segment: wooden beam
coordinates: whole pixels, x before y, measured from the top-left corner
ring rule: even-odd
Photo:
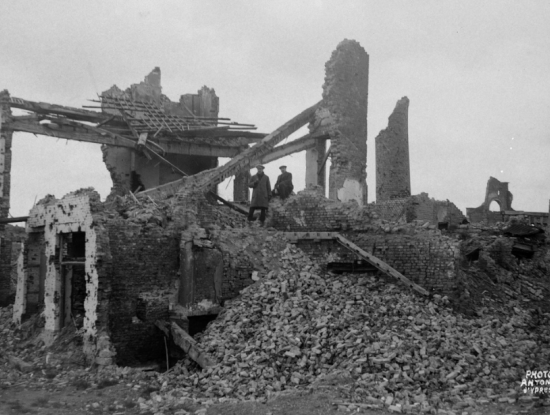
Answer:
[[[201,178],[197,185],[204,188],[218,184],[227,178],[233,176],[243,170],[250,168],[251,161],[260,159],[267,154],[280,142],[306,124],[313,120],[316,111],[323,101],[321,101],[299,114],[268,135],[255,146],[251,147],[232,158],[229,162],[224,165],[219,167],[206,176]],[[179,179],[147,190],[141,193],[151,195],[165,193],[175,193],[183,183],[183,179]]]
[[[25,222],[28,220],[29,216],[25,216],[21,217],[4,218],[0,218],[0,224],[11,223]]]
[[[114,115],[100,112],[86,110],[78,108],[62,106],[60,105],[38,102],[29,101],[19,98],[11,97],[8,104],[13,108],[17,108],[34,112],[38,114],[54,114],[69,117],[76,120],[92,122],[99,122],[106,121]],[[122,120],[121,116],[117,118]]]
[[[210,186],[215,185],[232,176],[242,170],[250,167],[250,161],[261,158],[268,153],[280,142],[306,124],[313,120],[316,111],[322,102],[321,101],[302,112],[288,121],[264,138],[261,142],[238,155],[224,165],[215,170],[212,175],[209,175],[203,186]]]
[[[349,249],[366,260],[372,265],[382,272],[399,280],[410,288],[425,296],[429,296],[429,292],[425,289],[417,284],[411,281],[385,262],[361,249],[356,245],[339,234],[337,234],[336,239],[338,243]]]
[[[259,164],[266,164],[297,152],[304,151],[314,147],[316,144],[318,139],[323,136],[316,136],[308,134],[283,145],[272,148],[271,152],[268,153],[261,158],[253,161],[249,164],[252,166]],[[328,136],[324,136],[324,138],[328,138]]]
[[[174,342],[177,345],[192,359],[204,369],[216,365],[216,362],[214,358],[200,348],[197,343],[193,338],[174,322],[172,322],[170,327]]]
[[[248,215],[249,211],[239,206],[224,199],[215,193],[211,191],[209,191],[209,195],[213,197],[215,199],[221,202],[225,205],[238,212],[244,215]]]
[[[134,149],[136,143],[130,139],[119,139],[112,135],[115,134],[107,130],[104,127],[100,130],[106,130],[105,134],[90,131],[89,129],[59,124],[56,124],[57,128],[46,127],[47,124],[40,124],[36,118],[22,117],[9,117],[12,119],[3,121],[2,128],[10,129],[15,132],[24,132],[71,140],[123,147]],[[240,147],[233,147],[217,145],[212,145],[207,143],[187,142],[171,139],[160,138],[156,140],[158,144],[166,153],[218,157],[233,157],[239,153]]]
[[[135,148],[135,143],[131,140],[125,140],[114,137],[108,134],[104,135],[90,132],[83,128],[58,124],[48,127],[48,124],[41,124],[36,121],[20,119],[17,117],[12,117],[12,120],[7,120],[3,125],[4,128],[8,128],[15,132],[25,132],[40,135],[44,135],[64,139],[110,145],[131,148]]]

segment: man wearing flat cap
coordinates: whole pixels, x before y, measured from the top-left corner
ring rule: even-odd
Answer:
[[[271,196],[271,187],[269,177],[264,172],[264,165],[256,165],[257,173],[250,178],[249,187],[253,189],[252,198],[248,217],[248,221],[254,221],[254,213],[256,209],[260,209],[260,221],[263,227],[266,218],[266,214]]]
[[[293,190],[292,174],[286,171],[287,166],[280,166],[281,173],[278,177],[277,181],[275,185],[274,190],[283,200],[289,197],[289,196]]]

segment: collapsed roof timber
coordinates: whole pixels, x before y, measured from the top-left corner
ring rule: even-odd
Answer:
[[[0,219],[8,216],[10,191],[11,145],[14,132],[27,132],[100,144],[113,181],[112,192],[104,203],[93,189],[82,189],[59,199],[47,195],[32,208],[27,223],[28,236],[18,260],[16,285],[10,281],[9,262],[0,263],[0,302],[7,303],[15,289],[14,320],[18,325],[29,315],[44,309],[44,340],[51,343],[63,327],[72,323],[84,332],[84,350],[89,360],[101,365],[129,363],[163,357],[162,336],[167,335],[203,367],[214,364],[187,333],[193,317],[217,314],[240,290],[277,269],[278,256],[291,241],[322,264],[368,263],[374,271],[396,280],[425,297],[432,291],[451,297],[463,285],[462,266],[473,258],[467,256],[476,249],[492,275],[501,273],[491,256],[495,244],[484,241],[464,252],[461,237],[482,232],[465,224],[465,217],[452,202],[431,200],[426,193],[411,195],[408,134],[408,97],[400,99],[386,129],[376,137],[377,180],[377,204],[367,204],[366,145],[369,56],[357,42],[346,40],[339,44],[327,64],[322,99],[268,134],[252,132],[255,127],[218,116],[219,100],[214,90],[204,87],[173,102],[162,94],[160,69],[156,68],[140,83],[123,90],[113,86],[93,101],[101,112],[28,101],[11,97],[7,91],[0,93],[1,114]],[[217,197],[215,185],[234,175],[233,202],[248,202],[250,167],[306,150],[306,190],[285,201],[274,200],[267,219],[270,230],[248,229],[240,206]],[[534,261],[547,261],[541,240],[508,243],[508,239],[497,246],[511,255],[527,243]],[[277,144],[307,124],[310,133],[281,146]],[[325,196],[326,159],[331,156],[328,200]],[[12,244],[2,241],[2,257],[11,257]],[[30,115],[13,116],[10,108],[26,109]],[[549,291],[542,283],[535,296],[537,301]],[[218,167],[218,157],[232,157],[228,163]],[[233,208],[237,213],[219,205],[218,200]],[[480,220],[487,222],[486,208]]]

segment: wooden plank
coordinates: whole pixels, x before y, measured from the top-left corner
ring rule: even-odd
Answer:
[[[18,120],[17,117],[13,117],[13,119],[4,123],[2,128],[8,128],[15,132],[25,132],[40,135],[44,135],[59,138],[92,143],[109,145],[130,148],[134,148],[136,144],[129,140],[122,140],[106,134],[104,135],[97,133],[88,132],[83,129],[80,130],[74,127],[57,124],[58,128],[54,129],[46,127],[46,125],[30,120]]]
[[[286,156],[315,147],[318,138],[323,138],[323,136],[316,136],[309,134],[304,136],[283,145],[277,147],[273,147],[271,151],[262,157],[251,162],[250,165],[253,166],[259,164],[266,164]],[[328,136],[324,136],[324,138],[328,138]]]
[[[234,158],[224,165],[220,167],[210,176],[204,184],[204,186],[209,186],[217,184],[245,169],[250,167],[250,161],[261,157],[271,151],[273,147],[294,132],[312,120],[316,111],[320,105],[322,101],[316,104],[297,115],[269,134],[256,145],[246,150]]]
[[[41,114],[54,114],[66,116],[76,120],[92,122],[100,122],[105,121],[112,117],[112,114],[108,114],[99,112],[86,110],[78,108],[64,106],[40,102],[29,101],[19,98],[11,97],[8,104],[13,108],[17,108]]]
[[[61,125],[55,130],[47,127],[31,119],[21,120],[16,117],[12,117],[12,120],[8,120],[2,124],[2,128],[8,128],[15,132],[24,132],[71,140],[129,148],[134,149],[136,143],[128,138],[124,140],[114,137],[110,134],[95,133],[74,127]],[[235,147],[216,145],[205,143],[182,142],[177,140],[157,139],[158,144],[166,153],[218,157],[234,157],[239,153],[240,147]]]
[[[238,212],[244,215],[248,215],[249,211],[239,206],[224,199],[215,193],[211,191],[209,191],[209,195],[213,197],[217,200],[221,202],[225,205]]]
[[[411,281],[396,270],[383,261],[361,249],[356,245],[339,234],[338,233],[336,238],[339,243],[351,250],[366,260],[373,265],[379,270],[399,280],[407,286],[413,289],[423,295],[428,296],[429,292],[422,287]]]
[[[260,141],[257,145],[249,148],[232,158],[229,162],[213,171],[212,174],[200,179],[204,180],[196,185],[206,188],[220,183],[227,178],[233,176],[243,170],[250,167],[250,161],[261,157],[269,152],[274,146],[304,125],[310,122],[314,116],[315,112],[320,105],[322,101],[307,109],[280,127]],[[183,180],[181,179],[153,188],[149,189],[141,193],[155,194],[167,191],[172,192],[176,192],[179,186],[183,185]]]
[[[201,349],[193,338],[174,322],[171,322],[171,331],[175,344],[179,346],[184,352],[204,369],[216,365],[215,359]]]

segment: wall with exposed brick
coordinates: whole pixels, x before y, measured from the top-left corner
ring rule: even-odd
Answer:
[[[160,358],[164,350],[163,335],[153,324],[156,319],[168,319],[169,303],[176,303],[179,265],[179,238],[172,234],[167,234],[162,227],[154,226],[143,226],[118,219],[108,221],[106,225],[109,237],[109,247],[112,259],[111,271],[109,276],[110,286],[108,323],[112,343],[116,350],[116,360],[118,364],[126,364],[138,361]]]
[[[340,231],[349,229],[362,230],[367,230],[371,228],[372,211],[369,206],[360,207],[354,202],[343,203],[327,199],[319,192],[317,187],[308,187],[308,188],[287,199],[284,203],[275,202],[270,205],[270,210],[268,217],[267,225],[279,230],[296,232],[311,231]]]
[[[11,173],[12,150],[11,152],[13,132],[9,130],[3,130],[0,128],[0,218],[7,218],[9,213],[10,205]],[[5,225],[0,225],[0,306],[7,305],[12,296],[12,292],[10,284],[11,268],[11,238],[7,237],[5,230]],[[6,103],[0,106],[0,126],[2,118],[11,115],[10,105]],[[10,96],[6,89],[0,92],[0,101],[9,101]]]
[[[389,200],[397,198],[405,198],[411,195],[410,167],[409,156],[408,127],[408,114],[409,100],[406,96],[398,101],[394,110],[390,116],[388,122],[388,127],[380,132],[375,140],[376,146],[376,198],[377,202]]]
[[[427,193],[420,193],[422,194],[400,199],[386,200],[372,205],[374,210],[381,219],[402,223],[409,223],[415,220],[429,221],[433,226],[442,223],[447,223],[450,227],[458,226],[466,218],[457,206],[449,201],[438,201],[429,197]]]
[[[428,221],[436,226],[439,223],[448,223],[449,226],[457,226],[466,218],[464,215],[456,205],[449,201],[437,201],[433,198],[429,198],[427,193],[422,193],[419,195],[413,196],[413,203],[415,207],[414,211],[415,213],[413,219]]]
[[[367,203],[366,167],[367,113],[369,64],[369,56],[358,42],[346,39],[340,43],[325,66],[325,81],[323,87],[323,106],[330,114],[332,121],[329,131],[331,143],[331,163],[329,181],[329,197],[334,200],[347,201],[354,200],[361,205]]]
[[[460,259],[460,241],[446,236],[394,235],[374,235],[366,233],[347,233],[342,235],[366,251],[384,261],[408,278],[414,282],[429,290],[446,295],[451,294],[457,282],[458,263]],[[312,242],[308,241],[301,241],[296,245],[310,255],[323,266],[330,262],[349,262],[361,258],[333,241]]]

